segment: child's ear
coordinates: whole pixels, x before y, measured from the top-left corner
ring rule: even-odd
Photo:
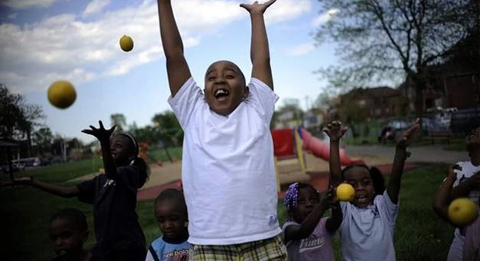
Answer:
[[[249,88],[250,87],[246,86],[245,85],[243,98],[246,99],[248,97],[249,93]]]

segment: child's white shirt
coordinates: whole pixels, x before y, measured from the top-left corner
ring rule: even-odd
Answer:
[[[252,78],[249,84],[249,96],[228,116],[219,115],[210,109],[199,86],[191,77],[181,88],[176,95],[168,100],[184,132],[182,163],[182,180],[189,216],[189,243],[201,245],[229,245],[255,241],[274,237],[281,233],[277,218],[277,194],[273,147],[273,142],[270,130],[270,123],[278,96],[265,84],[258,79]]]
[[[386,191],[381,195],[377,195],[374,199],[372,204],[364,208],[359,208],[348,202],[340,202],[343,214],[343,220],[339,230],[342,254],[345,261],[362,260],[371,260],[394,261],[396,260],[395,250],[393,242],[393,238],[396,220],[398,215],[399,204],[394,204],[389,197]]]

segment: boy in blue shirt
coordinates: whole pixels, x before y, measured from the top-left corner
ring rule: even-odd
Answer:
[[[187,241],[189,236],[187,228],[187,209],[184,197],[182,193],[175,189],[167,189],[160,193],[156,199],[154,208],[155,216],[158,222],[161,231],[163,235],[151,243],[147,254],[146,261],[188,261],[189,250],[192,246]]]

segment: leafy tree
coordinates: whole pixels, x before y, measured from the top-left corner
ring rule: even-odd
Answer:
[[[117,132],[121,132],[124,131],[127,124],[126,123],[126,118],[123,114],[119,113],[115,113],[110,116],[111,122],[111,126],[117,125],[116,126],[116,130]]]
[[[320,69],[320,73],[327,78],[332,86],[357,86],[374,82],[389,80],[403,80],[407,78],[412,82],[415,89],[415,106],[417,115],[421,116],[423,112],[423,90],[431,87],[428,80],[429,66],[443,62],[453,49],[456,44],[466,39],[473,30],[479,13],[475,1],[468,0],[332,0],[319,0],[322,6],[322,12],[329,12],[331,19],[319,27],[316,37],[317,43],[322,43],[329,38],[338,44],[337,53],[341,61],[340,65]]]
[[[53,135],[51,130],[47,127],[42,127],[35,131],[32,138],[33,142],[38,148],[40,154],[43,154],[44,152],[49,150],[52,144],[53,140]]]

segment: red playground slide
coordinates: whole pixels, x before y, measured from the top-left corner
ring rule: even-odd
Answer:
[[[311,151],[315,156],[327,161],[329,160],[330,152],[330,148],[328,143],[321,140],[313,136],[309,132],[302,128],[298,128],[299,134],[303,141],[304,149],[307,151]],[[349,157],[346,153],[344,149],[340,149],[340,162],[342,166],[357,164],[366,164],[361,160],[354,160]]]

